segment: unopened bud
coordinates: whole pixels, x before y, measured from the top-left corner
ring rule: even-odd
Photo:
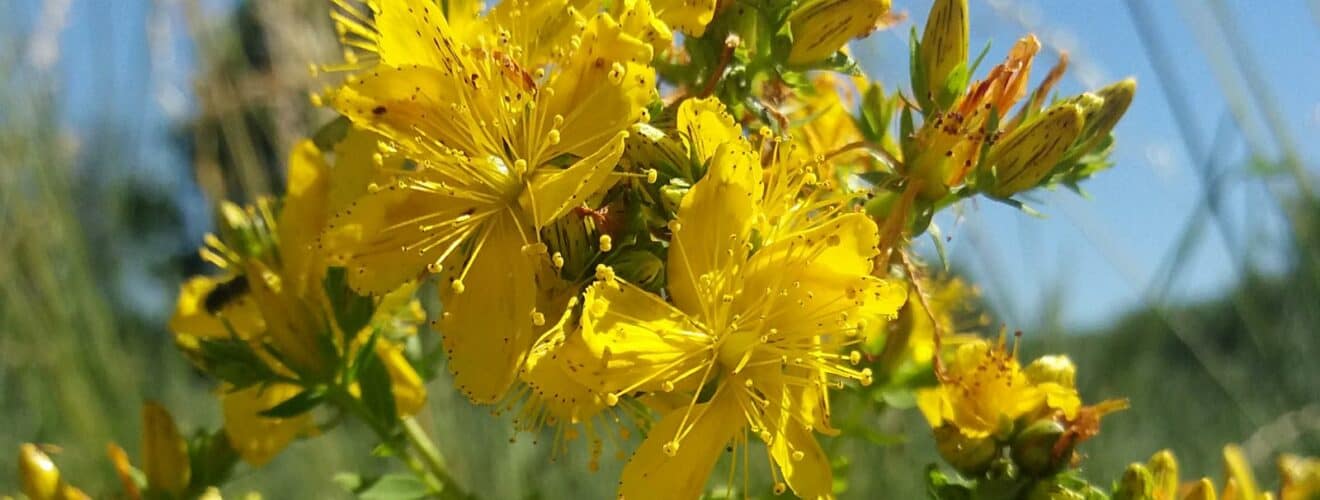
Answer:
[[[1153,455],[1147,463],[1147,467],[1151,473],[1153,481],[1152,495],[1155,500],[1175,500],[1179,484],[1179,478],[1178,465],[1175,457],[1170,450],[1162,450]]]
[[[934,434],[938,451],[943,459],[960,472],[973,476],[985,471],[992,461],[998,454],[998,446],[991,437],[972,438],[965,436],[957,427],[950,425],[944,425],[934,430]]]
[[[824,60],[840,50],[850,39],[863,37],[874,31],[882,16],[888,12],[890,7],[890,0],[814,0],[803,3],[790,14],[789,19],[793,41],[787,61],[790,65],[806,65]]]
[[[1011,444],[1011,457],[1026,472],[1037,477],[1049,476],[1061,470],[1068,464],[1072,454],[1071,446],[1057,454],[1055,448],[1066,431],[1063,425],[1053,420],[1039,420],[1028,426],[1015,437]]]
[[[984,165],[994,173],[994,183],[984,190],[997,197],[1008,197],[1016,193],[1034,188],[1049,174],[1063,157],[1083,129],[1082,110],[1075,104],[1061,103],[1044,112],[1034,119],[1014,130],[990,149]]]
[[[1125,113],[1134,98],[1136,87],[1136,81],[1132,77],[1121,81],[1116,82],[1094,92],[1082,95],[1092,95],[1099,101],[1099,105],[1092,105],[1084,108],[1084,125],[1083,129],[1070,153],[1078,155],[1087,153],[1104,143],[1114,128]]]
[[[187,443],[180,434],[171,416],[166,409],[154,402],[146,402],[142,410],[143,432],[142,452],[143,456],[143,470],[150,488],[156,491],[166,492],[179,497],[187,487],[190,479],[190,468]]]
[[[931,9],[920,43],[917,55],[920,75],[914,83],[913,91],[917,93],[919,101],[937,103],[939,108],[946,108],[965,89],[968,72],[969,33],[968,0],[936,0]],[[950,81],[950,77],[962,66],[961,81]]]
[[[50,458],[35,445],[28,443],[19,446],[18,466],[22,493],[34,500],[47,500],[57,498],[60,487],[60,473]]]
[[[1153,494],[1154,481],[1151,472],[1141,463],[1132,463],[1127,467],[1112,496],[1113,500],[1147,500],[1152,498]]]
[[[1031,362],[1025,369],[1025,375],[1032,384],[1055,383],[1068,388],[1075,388],[1076,367],[1066,355],[1045,355]]]
[[[1192,486],[1182,498],[1182,500],[1217,500],[1216,490],[1212,482],[1207,478],[1202,478]]]

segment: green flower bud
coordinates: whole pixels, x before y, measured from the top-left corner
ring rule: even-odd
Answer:
[[[1150,470],[1140,463],[1133,463],[1128,466],[1116,487],[1112,499],[1116,500],[1147,500],[1153,498],[1154,481]]]
[[[1014,438],[1011,444],[1011,455],[1014,461],[1026,472],[1034,476],[1043,477],[1055,474],[1068,465],[1072,454],[1071,446],[1056,455],[1055,447],[1065,432],[1064,426],[1053,420],[1040,420],[1028,426]]]
[[[1171,451],[1163,450],[1158,452],[1147,462],[1147,466],[1151,472],[1154,482],[1152,491],[1154,500],[1175,500],[1179,484],[1179,478],[1178,465],[1175,457]]]
[[[824,60],[842,48],[850,39],[863,37],[872,32],[883,15],[889,11],[890,0],[809,0],[795,9],[789,16],[793,41],[787,61],[790,65],[807,65]]]
[[[1005,197],[1037,187],[1060,161],[1081,132],[1084,124],[1082,110],[1077,104],[1060,103],[1016,129],[991,147],[984,164],[986,168],[992,168],[994,184],[985,188],[992,196]]]
[[[986,470],[999,453],[999,447],[991,437],[973,438],[965,436],[957,427],[950,425],[944,425],[934,430],[934,435],[939,453],[947,462],[960,472],[969,475],[978,475]]]
[[[968,0],[936,0],[932,7],[924,29],[917,55],[918,59],[920,78],[925,84],[923,88],[914,88],[920,101],[940,103],[941,108],[945,107],[965,89],[968,69],[969,33]],[[950,77],[961,65],[963,74],[959,81],[950,81]]]
[[[1051,383],[1056,383],[1065,387],[1071,388],[1075,387],[1076,368],[1072,361],[1065,355],[1047,355],[1036,359],[1029,364],[1024,371],[1027,378],[1032,384]]]

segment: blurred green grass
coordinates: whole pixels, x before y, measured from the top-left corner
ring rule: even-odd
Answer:
[[[90,146],[107,150],[80,152],[58,123],[59,103],[49,76],[26,65],[19,50],[0,53],[0,296],[0,493],[17,490],[14,451],[21,442],[53,443],[65,448],[55,459],[73,482],[92,492],[112,492],[116,481],[103,450],[116,441],[137,456],[140,403],[147,398],[162,400],[186,429],[219,426],[219,408],[208,385],[174,350],[161,318],[146,316],[125,304],[120,269],[128,253],[107,251],[107,238],[142,238],[149,229],[187,240],[185,228],[166,211],[152,209],[168,203],[119,183],[98,183],[99,170],[78,167],[78,156],[114,163],[129,161],[127,154],[94,141]],[[1269,463],[1278,451],[1320,455],[1320,340],[1315,336],[1320,320],[1320,241],[1320,215],[1311,199],[1295,202],[1292,259],[1284,274],[1248,274],[1239,288],[1200,303],[1155,307],[1134,313],[1097,332],[1028,335],[1023,357],[1061,351],[1078,361],[1081,390],[1087,400],[1127,396],[1134,408],[1107,420],[1101,437],[1086,445],[1088,476],[1101,484],[1160,448],[1173,448],[1185,465],[1185,476],[1219,473],[1219,450],[1225,442],[1242,442],[1267,485],[1275,481]],[[297,135],[311,129],[326,116],[306,104],[305,60],[327,59],[327,34],[321,2],[303,0],[259,8],[248,2],[218,30],[191,18],[203,68],[197,75],[201,117],[180,127],[178,147],[193,157],[188,169],[207,197],[189,203],[212,203],[221,198],[247,200],[280,186],[283,152]],[[461,481],[484,498],[610,498],[621,463],[606,458],[599,473],[589,473],[581,452],[551,463],[549,447],[524,434],[513,444],[508,415],[492,421],[488,409],[471,407],[442,377],[430,384],[431,401],[421,420],[435,435]],[[859,437],[832,438],[826,445],[847,461],[848,498],[908,498],[921,495],[921,468],[937,459],[926,428],[914,410],[878,412],[872,405],[853,408],[880,434],[899,437],[883,446]],[[260,491],[269,498],[345,497],[330,479],[335,471],[385,471],[390,463],[369,456],[370,434],[351,427],[291,447],[271,465],[259,470],[243,468],[227,494]],[[167,255],[151,270],[168,289],[200,265],[187,255]],[[181,250],[160,244],[141,251],[171,254]],[[5,39],[3,47],[21,47],[19,39]]]

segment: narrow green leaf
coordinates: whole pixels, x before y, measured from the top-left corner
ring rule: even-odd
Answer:
[[[301,415],[313,409],[324,401],[326,393],[324,389],[320,387],[306,389],[273,407],[260,412],[259,415],[270,418],[289,418]]]

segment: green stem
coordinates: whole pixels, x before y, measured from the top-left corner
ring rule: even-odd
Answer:
[[[415,449],[426,464],[429,470],[445,487],[441,492],[442,498],[458,500],[465,500],[475,498],[462,489],[449,473],[443,457],[437,447],[417,421],[411,417],[402,417],[401,421],[404,431],[411,448]]]
[[[375,419],[370,411],[362,402],[347,391],[340,388],[332,392],[331,399],[336,405],[357,417],[371,428],[382,442],[389,443],[395,440],[394,435],[389,427]],[[408,469],[424,483],[429,491],[448,497],[455,488],[450,486],[452,482],[447,475],[442,475],[433,474],[430,469],[415,457],[412,449],[400,449],[394,454]],[[413,442],[410,436],[409,443]]]

